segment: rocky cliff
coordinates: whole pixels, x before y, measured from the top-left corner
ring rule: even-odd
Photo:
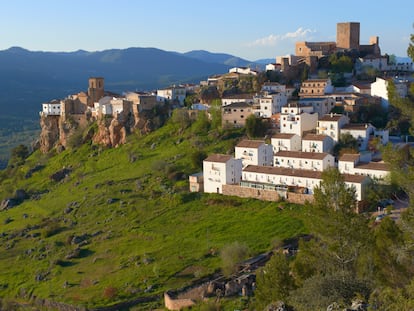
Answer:
[[[83,143],[89,140],[96,144],[100,144],[109,147],[116,147],[125,143],[128,134],[134,131],[138,131],[142,134],[146,134],[158,128],[163,125],[169,113],[169,107],[161,107],[155,110],[130,113],[120,113],[112,116],[104,115],[100,115],[95,118],[90,118],[87,114],[83,115],[69,115],[68,117],[52,115],[42,115],[40,119],[41,132],[39,142],[39,147],[42,153],[46,153],[55,148],[66,148],[71,145],[79,143]],[[92,127],[93,123],[96,123],[97,127]]]

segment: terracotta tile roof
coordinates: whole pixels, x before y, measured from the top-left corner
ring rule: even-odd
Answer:
[[[209,156],[203,161],[210,162],[218,162],[225,163],[229,160],[233,158],[231,155],[219,154],[213,154]]]
[[[250,172],[266,174],[275,175],[291,176],[309,178],[317,179],[321,179],[322,172],[318,171],[298,169],[293,169],[280,167],[264,166],[248,165],[247,167],[243,169],[243,172]]]
[[[266,143],[262,140],[247,140],[247,139],[239,142],[236,146],[236,147],[247,148],[257,148]]]
[[[363,130],[365,131],[370,125],[371,124],[367,124],[363,123],[365,124],[347,124],[342,127],[342,129],[349,130]]]
[[[366,83],[354,83],[351,85],[353,85],[358,88],[363,89],[371,89],[371,85]]]
[[[223,96],[222,99],[253,99],[254,95],[255,94],[235,94],[231,95]]]
[[[309,79],[304,81],[305,83],[310,82],[326,82],[329,80],[327,79]]]
[[[293,169],[280,167],[264,166],[249,165],[243,169],[243,172],[248,172],[275,175],[287,176],[308,178],[322,180],[322,172],[318,171],[307,170],[299,169]],[[345,182],[356,183],[362,183],[369,177],[362,175],[356,175],[342,174]]]
[[[326,114],[320,118],[319,121],[326,121],[335,122],[340,120],[343,115],[339,114],[334,114],[332,115],[330,114]]]
[[[296,158],[311,159],[318,160],[322,160],[327,156],[330,154],[326,153],[306,152],[298,151],[279,151],[273,155],[276,157],[283,157]]]
[[[345,182],[356,183],[361,183],[365,181],[368,177],[364,175],[358,175],[342,174],[343,177]]]
[[[274,135],[273,134],[272,138],[281,139],[290,139],[295,135],[297,134],[285,133],[279,133]]]
[[[381,162],[369,162],[367,163],[361,163],[357,164],[355,168],[362,169],[373,170],[386,171],[390,171],[390,167],[387,163]]]
[[[330,136],[319,134],[306,134],[302,139],[302,141],[306,140],[317,141],[323,141],[328,137]]]
[[[339,161],[348,162],[354,162],[355,164],[355,160],[358,160],[360,156],[359,154],[343,154],[339,159]]]
[[[236,103],[232,103],[228,105],[221,107],[224,108],[248,108],[252,107],[252,105],[246,102],[234,102]]]

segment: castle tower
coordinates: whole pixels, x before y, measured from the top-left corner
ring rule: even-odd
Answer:
[[[100,101],[98,100],[104,97],[104,78],[100,77],[91,77],[90,79],[89,77],[88,98],[88,106],[93,107],[94,103]]]
[[[360,42],[360,23],[358,22],[346,22],[344,23],[337,23],[337,48],[342,49],[355,49],[359,50]]]

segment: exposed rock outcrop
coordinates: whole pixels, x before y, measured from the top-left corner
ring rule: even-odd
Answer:
[[[60,139],[60,135],[59,124],[60,116],[48,116],[42,115],[40,119],[41,132],[39,142],[41,152],[45,153],[51,150]]]

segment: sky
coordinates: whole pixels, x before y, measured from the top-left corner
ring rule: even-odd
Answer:
[[[169,51],[186,52],[193,50],[205,50],[217,53],[226,53],[241,57],[251,61],[290,54],[294,54],[295,41],[336,41],[336,23],[341,22],[360,22],[360,44],[368,44],[370,36],[378,36],[382,54],[387,53],[402,57],[407,56],[406,50],[410,41],[410,34],[414,34],[414,0],[346,0],[341,1],[319,0],[206,0],[36,0],[1,0],[0,5],[1,14],[0,23],[0,51],[16,46],[35,51],[75,51],[80,49],[90,51],[99,51],[107,49],[122,49],[130,47],[153,47]]]

